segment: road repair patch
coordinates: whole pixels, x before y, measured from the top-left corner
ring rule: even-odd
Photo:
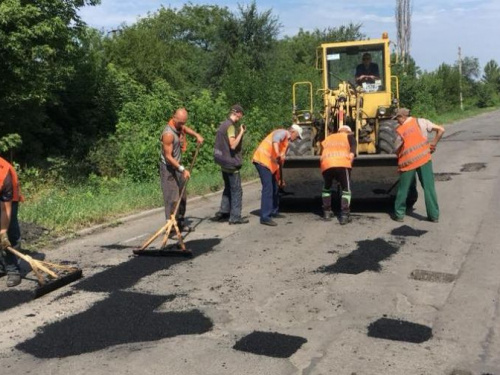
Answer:
[[[395,341],[401,341],[413,343],[421,343],[427,341],[432,338],[432,329],[424,325],[414,323],[397,319],[382,318],[370,324],[368,328],[368,336],[371,337],[385,339]]]
[[[4,311],[30,301],[34,298],[34,293],[29,290],[8,290],[0,292],[0,311]]]
[[[421,281],[425,281],[443,283],[451,283],[458,277],[454,274],[439,272],[423,270],[417,269],[411,272],[410,277],[415,280]]]
[[[448,181],[452,180],[452,177],[458,175],[460,175],[460,173],[434,173],[434,180],[437,181],[443,182],[444,181]]]
[[[476,172],[485,169],[487,164],[485,163],[470,163],[462,165],[461,172]]]
[[[400,246],[394,243],[388,242],[380,238],[373,240],[366,240],[358,241],[358,248],[348,255],[344,257],[339,258],[335,264],[321,267],[316,272],[329,273],[359,274],[366,271],[380,272],[382,268],[380,262],[388,259],[399,251]]]
[[[420,237],[428,232],[425,230],[418,230],[406,225],[403,225],[403,226],[396,228],[391,231],[391,235],[397,236],[408,237]]]
[[[203,240],[194,240],[185,243],[193,250],[193,258],[177,257],[163,257],[159,256],[151,257],[135,257],[125,262],[96,274],[79,282],[74,288],[92,292],[110,292],[130,288],[143,278],[151,275],[159,271],[163,271],[178,263],[187,261],[206,253],[213,249],[213,247],[220,243],[221,239],[205,239]]]
[[[278,358],[288,358],[294,354],[307,340],[303,337],[286,335],[275,332],[265,332],[255,331],[241,339],[233,346],[233,349],[254,354]]]
[[[154,312],[160,305],[174,299],[175,295],[160,296],[119,291],[112,293],[109,297],[93,306],[84,312],[69,317],[41,328],[34,337],[16,346],[17,349],[39,358],[59,358],[94,352],[117,345],[132,343],[154,341],[181,335],[200,335],[213,329],[213,322],[199,311],[195,310],[180,312]]]

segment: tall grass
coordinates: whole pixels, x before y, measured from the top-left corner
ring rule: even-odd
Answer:
[[[19,220],[36,224],[50,230],[52,236],[66,235],[93,225],[111,221],[125,215],[163,206],[163,202],[159,179],[155,181],[137,183],[126,179],[103,179],[92,175],[87,182],[72,185],[67,183],[63,186],[59,184],[53,185],[37,186],[36,191],[27,191],[26,198],[19,210]],[[192,174],[192,178],[188,185],[188,197],[205,194],[219,190],[223,185],[221,173],[199,171]],[[241,171],[243,179],[248,180],[256,177],[255,168],[249,163],[244,165]]]

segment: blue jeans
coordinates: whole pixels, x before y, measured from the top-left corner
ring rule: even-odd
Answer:
[[[278,186],[276,178],[269,169],[262,165],[257,163],[254,163],[259,175],[262,185],[261,203],[260,218],[261,222],[264,221],[270,221],[272,216],[278,214],[279,210],[279,199]]]
[[[224,188],[221,201],[220,210],[221,213],[230,214],[229,221],[235,221],[241,219],[242,203],[242,199],[243,193],[241,185],[241,177],[239,172],[230,173],[222,171],[222,174],[224,182]]]
[[[17,215],[18,211],[18,202],[12,202],[12,207],[10,224],[7,232],[9,241],[13,248],[20,249],[21,234]],[[19,273],[19,267],[17,259],[15,255],[10,252],[6,250],[4,254],[0,251],[0,270],[4,269],[3,270],[7,273]]]

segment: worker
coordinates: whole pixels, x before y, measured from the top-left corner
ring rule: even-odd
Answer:
[[[297,138],[302,139],[303,129],[298,124],[294,124],[287,129],[278,129],[273,131],[260,143],[253,156],[253,162],[258,172],[262,185],[260,219],[260,224],[271,226],[275,226],[278,224],[272,219],[283,217],[279,212],[279,192],[278,187],[283,188],[285,183],[281,175],[281,168],[285,160],[285,156],[288,148],[289,142],[294,142]]]
[[[341,201],[341,210],[339,218],[339,224],[344,225],[351,221],[350,214],[351,189],[350,176],[357,146],[355,138],[349,126],[344,125],[339,128],[337,133],[331,134],[321,143],[322,149],[320,161],[320,166],[324,181],[324,185],[322,193],[323,214],[325,220],[331,220],[333,215],[332,213],[331,190],[334,179],[339,183],[342,190]]]
[[[7,274],[7,287],[13,287],[21,283],[20,269],[15,255],[6,249],[10,246],[20,251],[21,239],[21,235],[17,216],[18,204],[22,199],[17,175],[12,165],[4,159],[0,157],[0,275]]]
[[[425,202],[428,220],[432,222],[439,222],[439,208],[435,189],[434,178],[431,155],[435,150],[445,130],[442,126],[436,125],[426,119],[411,117],[409,109],[403,108],[399,108],[396,112],[393,118],[397,120],[396,135],[395,146],[398,157],[398,169],[400,173],[399,184],[394,207],[393,220],[401,222],[405,219],[407,197],[410,187],[417,174],[424,192]],[[432,132],[436,133],[434,137],[429,143],[427,134]]]
[[[242,165],[242,144],[243,138],[246,128],[244,124],[239,125],[238,135],[236,132],[235,124],[242,119],[244,112],[240,104],[232,105],[228,118],[220,124],[216,134],[216,138],[214,148],[214,159],[216,163],[220,164],[224,183],[224,188],[221,201],[220,210],[215,214],[214,221],[227,221],[231,224],[245,224],[250,221],[246,218],[242,218],[241,214],[243,193],[241,183],[240,169]]]
[[[181,231],[188,231],[192,229],[185,223],[186,201],[186,191],[180,196],[183,186],[190,177],[190,172],[181,164],[182,154],[187,149],[187,143],[186,134],[196,138],[197,143],[201,145],[204,141],[203,137],[195,131],[186,125],[188,118],[188,111],[184,108],[178,108],[164,129],[160,137],[162,148],[160,155],[160,174],[165,210],[165,216],[168,221],[175,209],[177,200],[181,199],[175,218]]]
[[[362,63],[356,67],[355,79],[357,84],[362,85],[364,82],[369,83],[374,83],[376,79],[380,79],[380,76],[378,64],[372,62],[371,53],[364,53],[362,56]]]

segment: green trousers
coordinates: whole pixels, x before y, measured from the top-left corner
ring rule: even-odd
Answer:
[[[439,209],[435,187],[433,174],[432,161],[430,161],[425,164],[413,170],[401,172],[399,179],[399,185],[396,197],[394,209],[395,215],[396,217],[400,218],[404,217],[406,210],[406,201],[412,181],[415,177],[415,172],[417,174],[424,192],[425,202],[428,219],[439,219]]]

